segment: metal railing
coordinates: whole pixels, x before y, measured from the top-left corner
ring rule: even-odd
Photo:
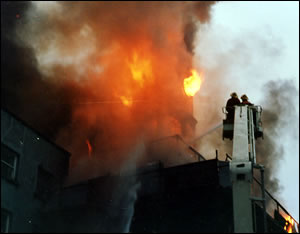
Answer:
[[[268,192],[265,188],[265,193],[271,200],[271,201],[275,202],[276,205],[274,210],[271,210],[274,212],[272,212],[273,214],[271,214],[267,212],[271,217],[275,218],[274,215],[275,210],[276,211],[284,218],[285,218],[282,213],[283,213],[287,216],[285,217],[290,216],[292,220],[293,218],[294,223],[294,227],[293,228],[295,233],[299,233],[299,224],[293,217],[280,203],[277,199],[272,196],[270,192]],[[253,179],[260,187],[262,184],[259,180],[254,177],[253,178]]]

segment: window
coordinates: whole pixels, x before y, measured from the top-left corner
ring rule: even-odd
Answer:
[[[1,209],[1,233],[8,233],[9,231],[9,226],[11,221],[11,217],[10,213],[5,210],[6,209]]]
[[[41,166],[38,167],[37,181],[36,185],[35,196],[39,199],[43,201],[47,201],[53,193],[57,184],[55,180],[55,178],[51,173],[47,171]]]
[[[19,154],[9,148],[3,144],[1,142],[1,177],[11,181],[15,181],[16,179],[17,165]]]

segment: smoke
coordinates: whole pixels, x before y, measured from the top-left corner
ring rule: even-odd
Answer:
[[[228,139],[222,139],[223,123],[223,119],[225,119],[225,114],[222,113],[222,107],[226,105],[226,101],[224,99],[225,94],[221,98],[222,92],[218,92],[219,87],[210,87],[211,93],[219,93],[219,95],[214,95],[214,99],[208,96],[200,95],[196,96],[194,100],[197,110],[195,113],[198,122],[196,128],[197,133],[193,141],[195,147],[201,154],[205,155],[206,159],[211,159],[216,158],[216,149],[218,152],[219,159],[224,160],[226,154],[232,155],[232,149],[233,143]],[[219,76],[209,76],[213,79],[220,78]],[[225,84],[222,88],[226,89]]]
[[[299,92],[294,84],[291,80],[281,80],[277,81],[268,81],[262,88],[264,95],[264,99],[257,103],[254,104],[261,105],[263,109],[262,114],[262,120],[264,135],[264,139],[256,139],[256,153],[257,163],[261,164],[265,166],[265,185],[267,190],[272,194],[278,193],[282,188],[277,177],[279,166],[285,158],[283,156],[292,157],[285,149],[284,142],[286,142],[286,137],[289,136],[288,142],[294,139],[298,139],[299,122],[295,121],[299,118],[299,109],[297,112],[297,98],[293,98],[299,96]],[[217,149],[223,160],[227,152],[230,156],[232,153],[232,142],[229,140],[222,141],[221,139],[223,127],[217,128],[218,125],[214,125],[213,123],[221,120],[220,114],[216,113],[211,116],[210,121],[208,121],[204,118],[199,118],[198,123],[204,122],[209,124],[198,126],[198,132],[202,133],[195,139],[198,150],[209,158],[215,158],[214,150]],[[206,110],[210,108],[209,102],[206,98],[206,105],[202,103],[202,109],[205,113],[198,113],[198,116],[205,115],[212,112]],[[255,171],[255,178],[260,179],[259,171]],[[205,100],[205,98],[201,96],[201,100]]]
[[[140,140],[134,148],[134,150],[129,154],[128,158],[129,158],[121,168],[120,173],[119,181],[114,189],[112,196],[112,206],[108,214],[113,221],[114,225],[109,226],[108,232],[115,232],[128,233],[130,230],[131,221],[134,214],[134,205],[137,198],[137,192],[140,187],[140,182],[137,181],[136,176],[136,164],[138,159],[144,155],[145,151],[145,145]]]
[[[278,179],[276,176],[279,164],[282,163],[284,154],[292,158],[285,150],[283,141],[284,137],[288,135],[292,137],[291,139],[296,138],[298,133],[299,125],[300,124],[294,121],[299,118],[299,113],[296,112],[295,97],[299,96],[299,92],[291,80],[282,80],[278,81],[268,81],[263,88],[265,91],[265,98],[261,102],[263,107],[262,118],[264,133],[264,140],[258,140],[256,144],[257,156],[257,162],[265,166],[265,175],[266,187],[273,195],[281,189]]]
[[[194,43],[197,31],[199,31],[197,29],[199,26],[199,22],[203,23],[207,23],[210,18],[211,10],[211,5],[215,3],[216,2],[208,1],[199,1],[194,3],[188,7],[189,14],[185,14],[184,35],[184,41],[187,49],[190,53],[194,54],[194,50],[195,46]]]
[[[294,103],[299,93],[290,81],[268,82],[261,91],[263,99],[259,100],[258,89],[266,80],[278,76],[279,71],[273,68],[278,66],[285,46],[268,28],[267,35],[256,29],[251,32],[240,32],[236,34],[230,29],[214,25],[213,31],[209,25],[213,2],[206,2],[26,2],[1,2],[1,105],[13,112],[48,137],[71,152],[71,178],[73,182],[113,171],[118,172],[128,157],[130,149],[135,146],[140,133],[144,133],[146,142],[166,136],[185,135],[189,144],[194,139],[190,131],[186,131],[184,123],[188,114],[192,112],[191,100],[184,95],[182,88],[183,78],[188,77],[193,66],[203,71],[205,79],[201,87],[201,92],[194,97],[194,109],[197,120],[196,148],[208,159],[215,157],[215,149],[219,150],[219,158],[225,157],[225,153],[231,154],[232,142],[228,140],[222,141],[222,127],[212,131],[224,118],[221,108],[234,90],[240,95],[245,92],[253,103],[263,106],[264,140],[257,140],[257,162],[266,166],[266,187],[272,193],[280,190],[280,186],[276,177],[278,166],[286,152],[283,142],[284,135],[292,133],[291,138],[300,139],[298,134],[299,124],[295,126],[295,119],[299,119],[299,111],[294,111]],[[133,79],[129,66],[134,60],[134,53],[142,64],[150,64],[152,72],[142,78],[142,83]],[[135,100],[131,107],[124,106],[121,102],[121,96]],[[87,138],[91,142],[92,156],[88,156]]]
[[[263,109],[262,116],[262,120],[264,131],[264,139],[256,140],[257,162],[262,164],[266,167],[265,172],[266,188],[273,194],[280,191],[282,187],[277,178],[279,165],[291,157],[287,151],[286,143],[299,138],[298,132],[299,126],[296,120],[299,119],[299,110],[297,110],[297,100],[299,96],[299,92],[294,84],[290,81],[285,79],[279,80],[281,70],[270,69],[277,66],[280,67],[281,61],[286,49],[281,38],[277,38],[271,31],[270,36],[262,35],[255,31],[246,32],[244,31],[237,33],[232,30],[232,34],[228,33],[229,28],[225,28],[219,25],[209,25],[201,27],[196,36],[198,43],[195,49],[195,66],[202,67],[206,78],[201,88],[201,92],[194,97],[195,113],[198,122],[197,127],[197,133],[195,139],[195,148],[207,158],[215,158],[215,150],[217,149],[219,153],[219,158],[224,160],[226,153],[232,156],[232,141],[226,139],[222,141],[222,128],[214,128],[226,117],[222,112],[222,107],[225,106],[231,92],[236,91],[239,97],[245,93],[255,105],[261,105]],[[296,143],[292,142],[292,147],[298,147]],[[273,80],[268,82],[265,80]],[[261,177],[256,175],[258,179]]]
[[[194,97],[195,115],[198,121],[196,138],[202,136],[195,144],[202,154],[215,158],[215,149],[219,149],[219,155],[231,154],[232,142],[227,140],[221,141],[222,127],[210,132],[224,117],[221,111],[230,92],[236,91],[240,94],[246,90],[241,81],[240,67],[254,77],[259,75],[255,72],[264,70],[260,64],[267,66],[269,62],[279,57],[283,46],[276,39],[271,43],[254,33],[237,38],[230,38],[230,44],[221,36],[227,33],[222,27],[217,34],[209,33],[208,26],[212,7],[216,2],[37,2],[27,3],[1,2],[1,76],[2,106],[7,108],[72,153],[71,162],[71,173],[80,176],[94,176],[111,171],[118,171],[126,160],[130,148],[134,147],[142,131],[146,142],[166,136],[183,135],[192,142],[192,133],[185,127],[186,116],[192,112],[192,100],[184,95],[182,88],[182,80],[189,75],[192,67],[204,68],[204,80],[200,93]],[[269,165],[267,183],[274,191],[278,189],[278,182],[271,175],[276,172],[276,160],[284,153],[283,148],[278,142],[283,126],[288,126],[288,120],[291,115],[289,108],[276,98],[280,97],[289,103],[294,101],[281,95],[288,89],[295,90],[292,85],[283,83],[267,85],[264,91],[266,95],[262,101],[257,103],[263,105],[263,121],[265,132],[265,140],[256,142],[258,158],[262,164]],[[140,82],[133,79],[129,66],[134,60],[134,54],[144,64],[151,67],[151,73],[146,73]],[[122,104],[120,96],[138,100],[129,107]],[[92,145],[92,154],[89,159],[88,153],[87,138]],[[273,107],[282,109],[280,117]],[[219,44],[229,46],[227,51]],[[279,96],[269,86],[277,89]],[[250,100],[256,96],[249,94]],[[263,62],[256,58],[264,58]]]
[[[25,13],[29,8],[29,3],[23,2],[1,2],[1,82],[1,106],[7,108],[42,132],[49,137],[53,139],[59,129],[67,125],[70,120],[70,105],[62,105],[62,99],[64,103],[70,103],[74,94],[78,92],[77,88],[71,82],[67,82],[63,85],[53,84],[43,79],[38,69],[38,66],[34,51],[23,44],[18,43],[16,35],[16,28],[24,26],[24,17]]]
[[[71,152],[71,173],[80,175],[82,173],[98,175],[100,171],[118,171],[127,158],[128,152],[135,144],[142,132],[147,142],[165,136],[180,134],[187,138],[193,135],[185,120],[192,114],[192,99],[185,95],[182,86],[184,78],[190,75],[190,70],[193,66],[194,40],[197,31],[202,24],[209,22],[211,7],[216,2],[37,2],[23,3],[3,2],[1,6],[2,28],[1,52],[2,81],[2,105]],[[134,77],[132,70],[136,67],[144,69],[139,77]],[[133,101],[131,106],[125,106],[122,102],[122,97]],[[92,154],[89,159],[86,139],[91,143]]]

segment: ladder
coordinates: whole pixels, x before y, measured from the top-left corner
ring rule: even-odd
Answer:
[[[234,230],[235,233],[254,233],[254,225],[252,206],[252,200],[256,200],[259,198],[251,198],[251,186],[253,179],[253,168],[258,168],[263,171],[264,167],[260,165],[256,164],[255,139],[256,139],[255,132],[255,127],[253,119],[257,107],[253,106],[244,105],[242,106],[234,106],[235,110],[233,126],[233,147],[232,160],[230,163],[230,170],[232,186],[233,202],[233,208]],[[263,202],[264,214],[265,212],[265,205],[264,188],[263,188],[262,197],[258,199]],[[264,217],[264,226],[266,231],[266,217]]]

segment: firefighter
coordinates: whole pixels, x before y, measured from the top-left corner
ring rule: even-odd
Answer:
[[[235,93],[237,92],[234,92],[230,94],[231,98],[227,101],[226,106],[226,111],[228,112],[227,115],[227,120],[233,120],[234,118],[234,106],[236,105],[240,105],[241,102],[240,101],[237,94]]]
[[[243,94],[241,97],[242,103],[240,104],[243,104],[253,106],[253,104],[248,101],[248,99],[247,95]]]

